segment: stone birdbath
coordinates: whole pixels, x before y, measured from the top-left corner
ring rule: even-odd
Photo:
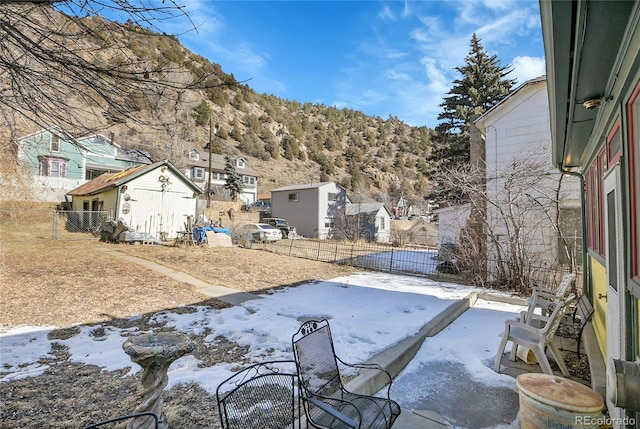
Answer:
[[[155,334],[145,334],[128,338],[123,344],[124,351],[130,356],[131,360],[143,368],[141,379],[143,387],[142,398],[142,403],[136,408],[135,413],[146,412],[153,412],[159,417],[159,428],[164,429],[168,428],[163,408],[163,392],[168,383],[168,369],[172,362],[194,350],[195,345],[187,336],[175,333],[159,333]],[[128,429],[152,429],[154,425],[153,419],[137,419],[130,422]]]

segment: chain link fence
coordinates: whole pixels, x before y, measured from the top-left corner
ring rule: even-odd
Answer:
[[[44,240],[85,240],[94,239],[98,236],[100,225],[110,219],[112,215],[110,211],[75,211],[41,210],[0,209],[0,241],[23,241],[28,240],[33,241]]]

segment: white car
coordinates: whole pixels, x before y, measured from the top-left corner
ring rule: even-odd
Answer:
[[[242,226],[236,232],[237,241],[241,244],[256,242],[264,242],[277,241],[282,239],[282,234],[280,230],[271,225],[264,223],[253,223]]]

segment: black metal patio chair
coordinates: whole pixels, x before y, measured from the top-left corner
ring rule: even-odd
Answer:
[[[141,427],[158,429],[158,419],[157,415],[151,412],[142,412],[133,414],[121,416],[114,418],[98,422],[84,427],[83,429],[92,429],[102,426],[116,427],[113,424],[128,420],[131,421],[127,427]],[[152,424],[152,426],[148,425]]]
[[[294,361],[270,361],[249,366],[225,380],[217,387],[216,394],[222,429],[246,429],[250,428],[271,429],[294,429],[299,406],[295,394],[295,386],[297,377]]]
[[[338,429],[349,428],[372,429],[389,429],[401,412],[399,404],[390,399],[391,375],[377,364],[348,364],[336,356],[328,320],[313,320],[304,323],[292,338],[293,350],[297,366],[299,382],[299,392],[308,426],[320,429]],[[340,372],[338,362],[346,367],[382,371],[388,378],[386,398],[371,396],[350,392],[345,389]]]

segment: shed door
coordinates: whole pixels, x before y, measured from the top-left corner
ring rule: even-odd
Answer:
[[[195,200],[192,195],[185,192],[176,192],[169,190],[164,191],[145,189],[138,189],[132,192],[132,198],[130,218],[132,223],[131,227],[137,230],[146,232],[157,238],[161,238],[161,232],[167,234],[166,238],[172,238],[176,236],[176,231],[183,230],[186,219],[186,215],[195,215]]]

